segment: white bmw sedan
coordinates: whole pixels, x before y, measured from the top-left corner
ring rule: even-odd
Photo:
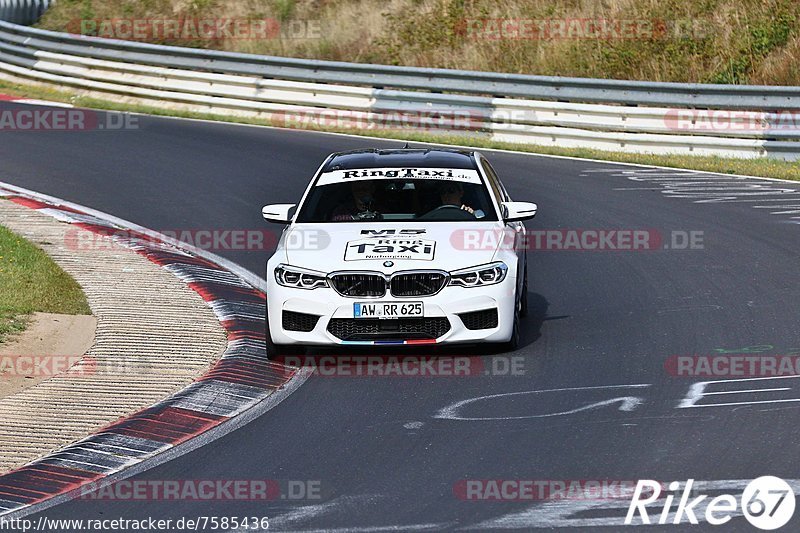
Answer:
[[[315,345],[413,345],[443,343],[499,343],[506,349],[515,349],[519,340],[519,319],[527,310],[527,268],[524,220],[536,216],[536,204],[512,201],[489,162],[478,152],[441,149],[413,149],[379,150],[369,149],[332,154],[324,161],[307,188],[299,204],[278,204],[265,206],[262,213],[266,220],[286,225],[276,251],[267,264],[267,340],[270,356],[293,353]]]

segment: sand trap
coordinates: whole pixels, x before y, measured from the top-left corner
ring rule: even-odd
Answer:
[[[94,342],[96,325],[96,317],[89,315],[65,315],[46,313],[34,313],[27,329],[0,346],[0,398],[10,396],[31,387],[55,374],[63,372],[87,352]]]

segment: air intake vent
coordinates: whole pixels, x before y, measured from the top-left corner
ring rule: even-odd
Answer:
[[[439,272],[412,272],[410,273],[401,273],[392,277],[391,282],[391,292],[393,296],[401,297],[416,296],[429,296],[438,293],[444,286],[447,281],[447,277],[445,273]]]
[[[365,273],[339,273],[331,277],[333,288],[341,295],[351,297],[380,297],[385,295],[386,291],[386,280],[382,275]]]
[[[330,319],[328,326],[328,331],[341,340],[352,340],[407,339],[435,339],[440,337],[450,330],[450,323],[446,317],[432,317],[430,318],[409,318],[389,320],[367,319]]]
[[[309,332],[313,330],[317,323],[320,317],[317,315],[303,313],[283,310],[282,315],[282,325],[283,329],[288,331]]]
[[[467,329],[472,330],[490,329],[498,326],[498,313],[496,308],[484,310],[460,314],[458,315]]]

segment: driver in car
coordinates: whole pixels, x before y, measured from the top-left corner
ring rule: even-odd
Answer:
[[[375,195],[376,187],[374,181],[360,180],[351,183],[351,198],[346,202],[341,204],[332,212],[330,221],[344,221],[364,219],[374,219],[381,218],[375,206]]]
[[[463,197],[464,193],[462,185],[457,182],[446,182],[439,186],[439,193],[442,206],[450,206],[457,207],[472,214],[475,214],[475,209],[463,203]]]

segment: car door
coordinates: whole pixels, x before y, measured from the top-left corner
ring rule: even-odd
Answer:
[[[527,255],[526,251],[527,235],[527,231],[523,222],[510,222],[505,226],[514,232],[514,242],[520,273],[525,273],[527,268]],[[487,159],[481,157],[480,162],[489,183],[491,192],[498,203],[503,202],[511,201],[510,197],[495,171]],[[518,277],[517,287],[521,292],[524,281],[524,276],[520,274]]]

